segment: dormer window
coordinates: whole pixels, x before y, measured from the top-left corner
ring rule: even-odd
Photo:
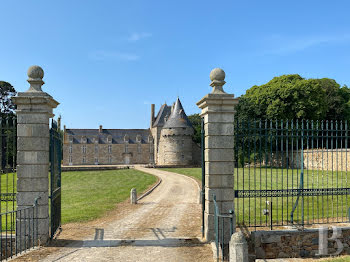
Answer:
[[[153,138],[150,134],[148,137],[148,143],[152,143],[153,142]]]
[[[124,141],[125,143],[129,143],[129,136],[126,134],[124,137]]]
[[[87,143],[87,138],[84,136],[82,136],[81,141],[81,143]]]
[[[137,135],[136,138],[136,142],[141,143],[141,135]]]
[[[71,134],[69,137],[69,143],[73,143],[73,136]]]
[[[110,134],[107,138],[107,143],[112,143],[112,136]]]

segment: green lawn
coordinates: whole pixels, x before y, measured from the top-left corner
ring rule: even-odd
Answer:
[[[163,170],[167,171],[181,174],[195,178],[201,185],[202,173],[201,175],[202,169],[200,168],[161,168],[161,170]]]
[[[291,219],[290,215],[297,198],[296,196],[292,197],[282,197],[257,197],[235,198],[235,210],[238,223],[243,223],[248,226],[258,225],[267,226],[270,224],[269,217],[262,214],[263,210],[268,208],[266,201],[272,202],[272,219],[274,224],[289,224]],[[243,190],[266,190],[289,189],[297,189],[300,184],[300,170],[295,169],[255,168],[237,168],[234,175],[235,181],[234,189]],[[348,221],[348,209],[350,206],[350,195],[326,195],[322,196],[308,196],[300,197],[297,207],[294,213],[294,222],[300,222],[303,214],[304,219],[304,223],[325,222],[331,222],[335,219],[339,221]],[[304,170],[304,188],[310,189],[314,189],[338,187],[350,188],[350,172],[338,172],[310,170]],[[195,178],[201,181],[201,168],[168,168],[163,170],[187,175]]]
[[[92,220],[96,218],[101,217],[108,211],[113,209],[117,203],[120,203],[129,197],[131,188],[136,188],[139,195],[151,185],[157,181],[157,178],[134,169],[124,169],[122,170],[99,171],[63,172],[62,175],[62,223],[77,222]]]
[[[157,178],[134,169],[125,169],[121,170],[99,171],[62,172],[62,223],[89,221],[102,216],[108,211],[113,209],[116,205],[129,197],[131,188],[136,188],[139,195],[158,180]],[[13,186],[16,186],[16,174],[1,175],[1,193],[12,193]],[[2,216],[3,231],[7,223],[7,230],[11,232],[11,225],[10,221],[15,219],[12,214]],[[13,210],[13,202],[9,202],[1,201],[1,213]],[[14,206],[16,209],[16,202]],[[14,230],[14,223],[12,227]]]

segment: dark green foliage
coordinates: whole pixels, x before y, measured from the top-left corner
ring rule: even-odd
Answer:
[[[4,81],[0,81],[0,116],[3,117],[10,114],[13,114],[13,112],[15,108],[15,106],[11,99],[11,97],[16,95],[17,92],[16,91],[13,86],[9,83]]]
[[[193,141],[200,145],[201,141],[201,118],[199,114],[191,114],[193,115],[189,115],[188,118],[192,125],[194,129]]]
[[[341,120],[350,119],[350,89],[346,86],[341,87],[335,80],[326,78],[318,79],[305,79],[295,73],[294,75],[284,75],[274,78],[266,84],[259,86],[254,86],[248,90],[240,99],[237,109],[237,116],[240,120],[249,119],[302,119],[319,120],[324,119]]]
[[[12,85],[4,81],[0,81],[0,140],[1,147],[0,158],[0,170],[8,169],[15,166],[16,146],[16,128],[14,111],[16,107],[15,106],[11,99],[11,97],[16,95],[16,91]]]

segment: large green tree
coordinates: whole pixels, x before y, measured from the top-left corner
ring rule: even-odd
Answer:
[[[4,81],[0,81],[0,117],[1,121],[0,128],[0,141],[1,145],[0,154],[0,170],[10,167],[15,167],[16,161],[15,159],[16,155],[16,126],[13,118],[14,116],[15,104],[12,102],[11,97],[16,95],[16,91],[13,86],[9,83]]]
[[[274,78],[267,83],[260,86],[254,86],[248,90],[245,95],[241,96],[237,109],[237,115],[238,119],[305,119],[315,120],[319,119],[350,120],[350,89],[346,86],[341,87],[335,80],[326,78],[318,79],[305,79],[295,73],[291,75],[284,75]]]
[[[201,141],[201,118],[199,114],[191,114],[193,115],[189,115],[188,118],[192,125],[194,129],[193,141],[200,145]]]
[[[16,95],[17,92],[16,91],[14,87],[9,83],[4,81],[0,81],[0,117],[5,117],[9,115],[13,115],[15,107],[15,104],[12,102],[11,97]]]

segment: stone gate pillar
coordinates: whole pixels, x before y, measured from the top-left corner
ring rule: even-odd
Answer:
[[[17,96],[13,98],[14,102],[17,106],[17,206],[18,209],[33,205],[36,198],[40,197],[38,204],[38,232],[41,243],[45,243],[49,237],[49,217],[48,194],[49,184],[48,180],[49,168],[49,120],[53,115],[53,108],[56,108],[59,103],[53,99],[50,95],[42,91],[41,87],[44,83],[43,80],[44,72],[42,68],[38,66],[31,66],[28,70],[28,81],[31,87],[25,92],[19,92]],[[19,237],[17,232],[17,240]]]
[[[223,89],[225,74],[222,69],[216,68],[210,72],[211,85],[213,88],[212,92],[203,97],[197,104],[201,110],[201,117],[204,118],[205,142],[205,148],[204,152],[205,160],[205,213],[204,218],[205,232],[205,236],[208,241],[214,240],[214,206],[212,194],[215,193],[220,213],[223,214],[229,214],[229,210],[233,210],[234,192],[233,190],[234,180],[233,176],[234,172],[234,120],[235,106],[239,101],[233,94],[227,94]],[[225,235],[225,242],[229,242],[229,224],[227,224],[227,229]]]

